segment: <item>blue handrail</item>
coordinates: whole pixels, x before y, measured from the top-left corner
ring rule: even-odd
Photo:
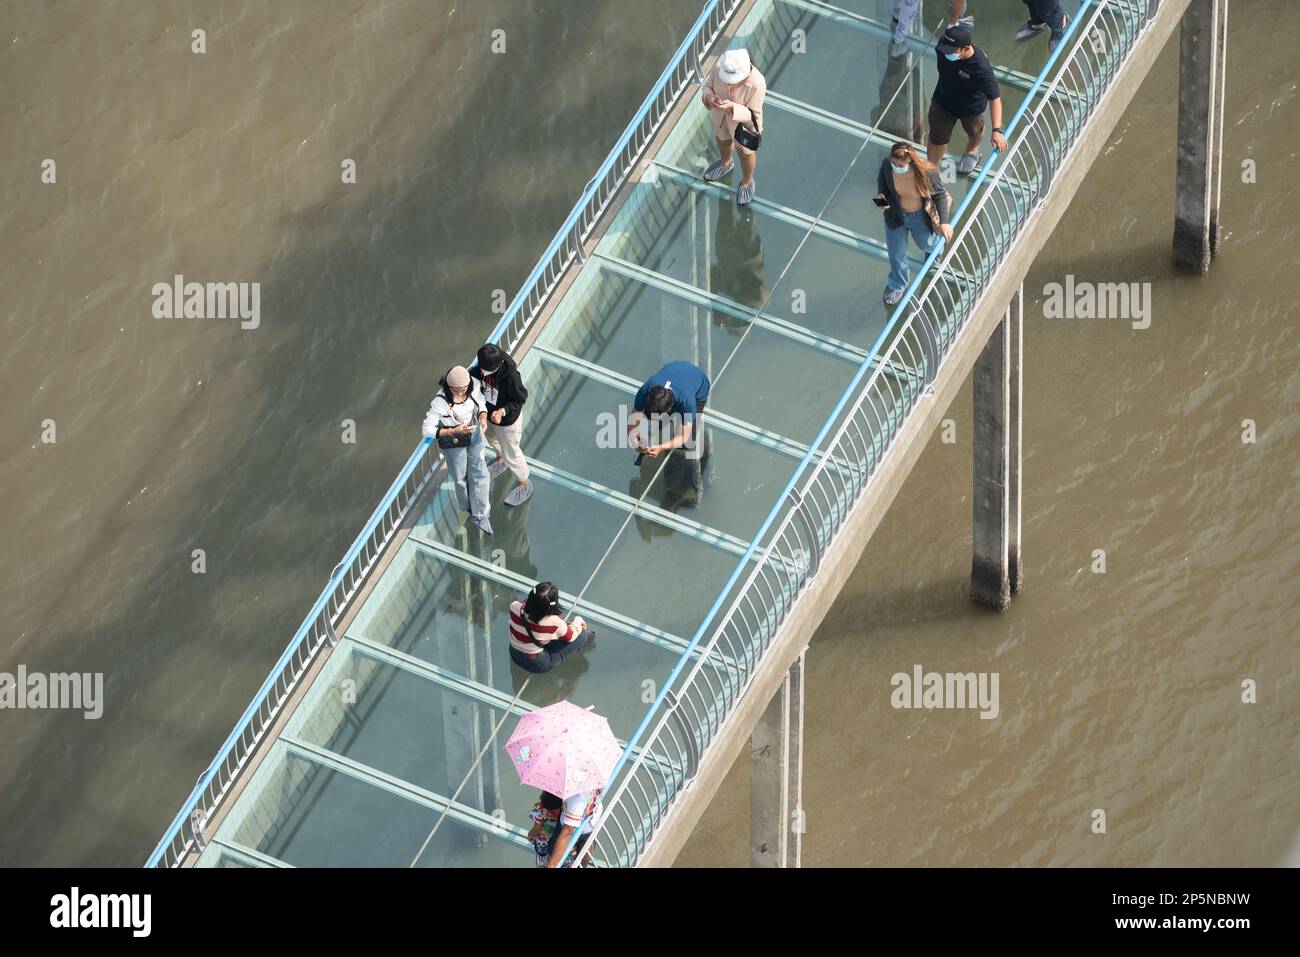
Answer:
[[[944,247],[940,242],[927,256],[923,265],[909,285],[902,299],[814,439],[728,579],[630,738],[609,776],[610,784],[614,782],[669,693],[675,681],[708,630],[727,596],[736,583],[829,431],[848,402],[855,397],[857,388],[882,346],[904,314],[908,303],[927,272]],[[1083,9],[1102,0],[1085,0],[1035,80],[1006,130],[1008,138],[1017,125],[1083,17]],[[951,218],[954,223],[961,217],[984,181],[999,155],[995,148]],[[576,829],[566,850],[566,860],[578,836]]]
[[[211,782],[222,762],[227,759],[281,673],[320,614],[324,611],[341,575],[346,572],[395,500],[399,491],[411,477],[433,440],[425,438],[416,448],[329,579],[324,589],[211,763],[200,778],[146,862],[147,867],[156,867],[166,849],[197,806],[199,796]],[[486,341],[498,343],[535,287],[542,274],[572,230],[579,217],[650,110],[721,1],[707,0],[699,16],[616,143],[585,188],[574,206]]]

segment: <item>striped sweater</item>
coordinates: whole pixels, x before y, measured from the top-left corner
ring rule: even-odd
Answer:
[[[571,625],[558,615],[546,615],[539,623],[528,622],[532,637],[524,624],[524,601],[516,599],[510,606],[509,638],[511,646],[526,654],[535,654],[553,641],[568,641],[576,637],[576,633]]]

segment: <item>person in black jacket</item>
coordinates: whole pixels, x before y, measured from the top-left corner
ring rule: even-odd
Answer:
[[[476,367],[470,373],[480,381],[488,412],[487,439],[497,456],[488,467],[490,477],[496,477],[509,468],[517,478],[517,485],[505,496],[504,503],[509,506],[517,506],[528,500],[533,492],[528,465],[520,444],[522,432],[521,411],[528,394],[513,359],[496,345],[487,343],[478,350]]]
[[[940,172],[904,140],[893,144],[878,173],[877,203],[883,210],[890,267],[884,299],[886,306],[896,305],[902,298],[910,279],[910,273],[907,255],[909,234],[926,254],[939,242],[951,239],[950,198],[942,183]]]

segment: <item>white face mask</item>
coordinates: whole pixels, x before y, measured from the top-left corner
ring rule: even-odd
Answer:
[[[906,174],[910,170],[910,165],[899,166],[895,165],[891,161],[891,167],[894,173],[900,175]]]

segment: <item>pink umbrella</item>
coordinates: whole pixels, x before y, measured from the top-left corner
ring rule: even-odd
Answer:
[[[505,746],[523,783],[542,789],[564,799],[578,793],[604,786],[622,751],[605,718],[565,700],[529,713],[522,718]]]

